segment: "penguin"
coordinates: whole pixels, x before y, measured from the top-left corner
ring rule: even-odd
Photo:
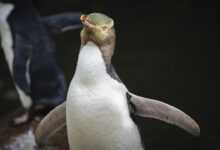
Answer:
[[[81,37],[81,46],[75,73],[69,87],[67,95],[67,100],[49,113],[40,123],[35,133],[35,140],[39,147],[44,147],[52,135],[61,128],[66,125],[69,145],[71,150],[144,150],[145,148],[142,142],[139,129],[135,121],[134,116],[149,117],[158,119],[179,126],[193,135],[199,136],[200,132],[200,129],[197,123],[190,117],[179,109],[165,103],[155,100],[138,96],[130,92],[123,83],[117,74],[111,61],[115,48],[115,39],[116,37],[113,19],[101,13],[92,13],[87,16],[82,14],[81,20],[84,25],[80,35]]]
[[[57,59],[56,48],[53,40],[51,34],[63,32],[67,30],[80,28],[82,24],[80,20],[81,13],[74,12],[72,13],[65,13],[48,17],[41,18],[35,9],[32,3],[32,0],[0,0],[0,33],[1,45],[11,74],[13,78],[15,87],[22,105],[25,109],[25,112],[19,116],[11,120],[11,125],[21,125],[31,120],[39,113],[46,113],[63,102],[64,102],[66,95],[66,85],[64,75]]]

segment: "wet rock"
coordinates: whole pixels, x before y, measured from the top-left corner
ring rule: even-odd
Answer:
[[[21,126],[15,127],[10,127],[8,123],[8,119],[12,117],[12,113],[4,116],[0,119],[0,125],[1,123],[0,132],[0,150],[40,150],[37,146],[34,139],[34,133],[40,121],[43,117],[40,117],[40,119],[36,119],[27,124]],[[66,128],[64,128],[57,132],[52,138],[47,145],[45,149],[46,150],[69,150],[68,145],[67,135]]]
[[[4,145],[3,144],[3,149],[6,150],[37,150],[35,149],[36,145],[34,141],[34,135],[33,130],[31,127],[30,129],[19,135],[11,138],[10,142],[8,144]]]

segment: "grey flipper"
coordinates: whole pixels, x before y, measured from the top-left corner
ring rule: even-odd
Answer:
[[[138,96],[127,92],[126,95],[128,102],[130,113],[132,113],[143,117],[148,117],[158,119],[164,121],[168,123],[174,124],[178,126],[195,136],[199,136],[200,134],[200,129],[197,123],[190,117],[186,114],[180,110],[172,106],[162,102],[155,100]],[[111,77],[119,82],[121,82],[121,81],[116,72],[113,66],[107,66],[107,71],[108,73]],[[132,115],[131,116],[133,119]]]
[[[195,136],[199,136],[200,134],[200,129],[197,123],[190,117],[186,114],[180,110],[172,106],[165,103],[159,101],[137,96],[131,93],[129,93],[131,97],[130,99],[131,103],[133,103],[135,107],[135,114],[144,117],[149,117],[157,119],[164,121],[168,123],[174,124],[185,130],[191,134]]]
[[[50,33],[57,33],[64,32],[68,30],[70,30],[82,28],[82,24],[80,18],[80,17],[82,14],[83,13],[76,12],[73,12],[69,13],[64,13],[56,15],[44,17],[43,16],[42,21]]]
[[[65,102],[58,106],[50,112],[47,116],[42,119],[36,130],[35,135],[35,139],[36,143],[40,148],[44,147],[53,135],[60,129],[66,125],[66,102]]]

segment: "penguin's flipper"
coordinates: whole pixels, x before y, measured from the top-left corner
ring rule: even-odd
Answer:
[[[24,42],[23,38],[19,35],[17,34],[13,37],[15,37],[15,54],[13,64],[13,73],[14,79],[18,86],[24,93],[29,94],[30,94],[30,78],[29,69],[32,57],[33,51],[33,45],[26,41]]]
[[[155,100],[138,96],[131,93],[129,93],[129,97],[130,101],[134,106],[135,112],[133,112],[137,115],[144,117],[148,117],[158,119],[164,121],[168,123],[174,124],[185,130],[191,134],[195,136],[199,136],[200,134],[200,129],[197,123],[190,117],[186,114],[180,110],[172,106],[162,102]]]
[[[24,93],[29,94],[30,94],[30,85],[29,68],[30,58],[25,57],[21,56],[18,58],[19,57],[15,57],[14,62],[14,69],[13,71],[14,79],[18,86]]]
[[[47,116],[42,119],[37,128],[35,134],[35,139],[36,143],[40,148],[44,147],[53,135],[59,130],[66,125],[66,102],[63,103],[52,110]]]
[[[44,17],[43,16],[42,21],[50,33],[59,33],[64,32],[68,30],[72,30],[82,28],[82,24],[80,18],[80,17],[82,14],[83,13],[76,12],[73,12],[69,13],[63,13],[56,15]]]

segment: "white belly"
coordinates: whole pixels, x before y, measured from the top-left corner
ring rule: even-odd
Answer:
[[[85,89],[77,87],[72,91],[75,96],[68,96],[67,103],[67,123],[68,133],[71,150],[141,150],[141,144],[138,130],[136,126],[130,117],[128,110],[127,101],[124,94],[120,91],[115,91],[109,88],[103,88],[101,85],[100,88]]]
[[[130,117],[126,98],[125,94],[127,90],[126,87],[110,77],[107,73],[103,75],[101,68],[99,68],[99,72],[94,73],[94,72],[91,73],[92,75],[101,73],[103,76],[96,77],[100,79],[99,81],[95,80],[94,82],[88,82],[82,81],[87,78],[80,76],[78,76],[77,71],[70,85],[67,97],[67,127],[69,143],[71,150],[142,150],[142,148],[139,133],[137,127]],[[100,54],[100,57],[95,60],[99,62],[97,59],[102,59]],[[91,66],[97,66],[90,63]],[[82,72],[85,73],[85,70]]]

